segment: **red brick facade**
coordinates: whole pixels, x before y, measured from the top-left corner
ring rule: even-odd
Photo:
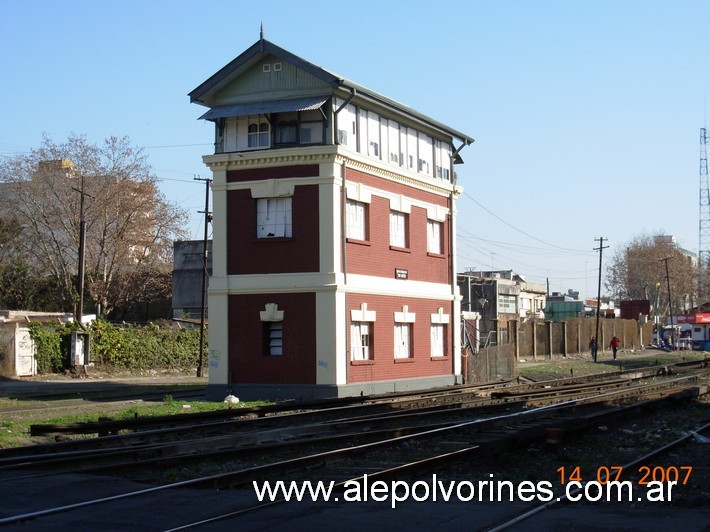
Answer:
[[[348,330],[351,322],[351,310],[359,310],[362,304],[366,302],[368,311],[375,311],[377,319],[370,325],[371,343],[371,361],[353,361],[348,351],[348,383],[393,379],[449,375],[453,374],[453,365],[451,353],[451,325],[446,323],[447,350],[445,357],[431,357],[431,314],[436,314],[439,307],[443,308],[443,313],[452,316],[452,301],[441,301],[382,296],[351,294],[347,298],[348,316]],[[416,314],[416,321],[412,324],[412,359],[394,359],[394,313],[402,311],[403,304],[408,306],[408,312]]]
[[[231,170],[227,172],[227,183],[254,181],[259,180],[280,178],[311,177],[318,176],[319,172],[319,165],[296,165],[292,166],[282,166],[242,170]]]
[[[289,238],[256,238],[256,201],[252,196],[249,189],[227,191],[228,240],[227,265],[229,275],[307,272],[317,272],[319,268],[319,218],[318,187],[314,185],[295,186],[292,208],[293,235]]]
[[[296,294],[269,294],[235,295],[229,296],[229,364],[231,376],[230,382],[276,384],[315,384],[316,360],[316,314],[315,293],[298,293]],[[284,314],[282,323],[284,351],[283,355],[268,355],[264,330],[269,324],[262,321],[259,313],[270,303],[275,303]]]
[[[449,232],[447,223],[443,223],[442,242],[444,254],[427,254],[427,215],[426,210],[413,206],[408,217],[408,231],[409,247],[405,249],[390,247],[389,226],[390,206],[388,200],[374,195],[367,209],[368,226],[368,240],[364,242],[348,240],[347,248],[348,272],[394,279],[396,269],[407,271],[407,279],[412,280],[439,283],[450,283],[449,252]]]
[[[442,254],[427,254],[427,212],[424,208],[413,206],[408,216],[407,231],[408,247],[404,249],[390,247],[389,223],[390,209],[389,199],[373,194],[370,203],[367,207],[367,215],[366,242],[348,240],[347,251],[347,272],[393,279],[397,270],[407,270],[407,279],[418,281],[447,284],[451,283],[450,244],[450,216],[446,216],[446,220],[442,225]],[[362,172],[351,170],[347,173],[351,180],[392,193],[448,208],[450,203],[448,198],[414,188],[376,178]]]

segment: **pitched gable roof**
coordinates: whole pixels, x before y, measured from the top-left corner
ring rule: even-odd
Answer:
[[[318,66],[312,64],[262,38],[188,94],[192,103],[204,104],[203,99],[217,91],[225,86],[268,55],[274,55],[337,88],[342,80],[335,75]]]
[[[374,103],[375,105],[385,107],[408,116],[413,120],[443,132],[461,141],[466,145],[473,143],[474,139],[465,134],[455,130],[407,106],[337,75],[327,70],[313,64],[278,46],[262,38],[189,93],[190,102],[211,107],[215,106],[214,98],[215,94],[238,78],[266,57],[271,55],[289,63],[329,85],[335,90],[339,89],[353,95],[357,100]]]

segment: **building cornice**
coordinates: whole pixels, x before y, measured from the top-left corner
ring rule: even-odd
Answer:
[[[318,146],[244,152],[233,152],[203,156],[203,161],[213,172],[222,171],[269,168],[273,167],[306,164],[328,164],[345,165],[349,168],[395,183],[402,184],[420,190],[447,197],[454,196],[454,200],[461,195],[463,188],[449,182],[426,177],[401,169],[397,171],[385,163],[380,163],[358,154],[334,145],[326,146]]]

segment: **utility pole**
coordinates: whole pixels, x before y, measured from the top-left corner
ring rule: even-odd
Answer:
[[[82,320],[83,316],[84,289],[85,263],[85,252],[86,224],[84,212],[85,196],[92,197],[85,190],[84,176],[81,172],[81,189],[71,188],[80,194],[80,209],[79,213],[80,221],[80,227],[79,238],[77,288],[79,296],[79,303],[76,312],[76,318],[78,324],[83,328]]]
[[[668,262],[672,257],[667,257],[660,260],[665,262],[665,268],[667,285],[668,297],[668,305],[670,317],[671,331],[671,350],[673,350],[675,340],[675,333],[673,317],[673,311],[671,295],[670,279],[669,275]]]
[[[698,307],[706,303],[707,299],[710,294],[710,281],[707,276],[710,276],[710,186],[708,172],[707,149],[707,129],[704,127],[700,129],[700,136],[699,201],[699,242],[698,265],[698,296],[697,303]]]
[[[594,353],[594,362],[597,363],[597,353],[599,346],[599,325],[600,313],[601,299],[600,301],[601,293],[602,263],[602,256],[603,250],[609,247],[603,245],[605,240],[609,240],[603,237],[595,238],[595,240],[599,241],[599,247],[594,249],[595,251],[599,250],[599,259],[598,282],[597,302],[596,317],[595,333],[596,349]]]
[[[196,176],[193,180],[205,182],[205,211],[197,211],[205,214],[204,223],[203,252],[202,285],[201,290],[201,313],[199,357],[197,371],[197,377],[204,377],[204,343],[205,321],[205,314],[206,310],[205,305],[206,295],[207,273],[208,245],[208,225],[211,220],[211,214],[209,211],[209,191],[212,180]]]

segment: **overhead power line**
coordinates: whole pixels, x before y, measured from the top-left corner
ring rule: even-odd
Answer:
[[[198,143],[194,144],[179,144],[169,145],[147,146],[143,146],[142,149],[152,149],[175,148],[185,147],[208,146],[212,146],[212,143]]]
[[[506,221],[476,200],[471,196],[465,192],[462,194],[467,197],[477,205],[498,220],[516,231],[526,236],[531,239],[546,245],[557,249],[566,251],[571,252],[578,252],[578,250],[563,247],[552,244],[536,237],[522,230],[510,223]]]

